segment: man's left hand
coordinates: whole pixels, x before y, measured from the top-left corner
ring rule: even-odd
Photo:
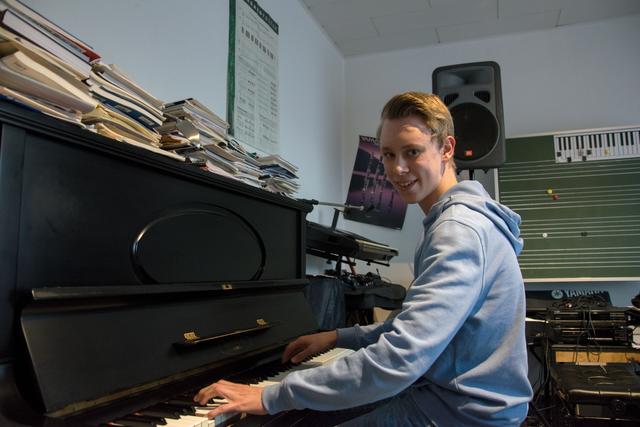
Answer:
[[[220,414],[230,412],[245,413],[259,415],[265,415],[267,412],[262,403],[262,394],[263,388],[241,384],[234,383],[224,380],[220,380],[200,390],[194,397],[194,401],[198,402],[203,405],[207,403],[211,398],[218,397],[226,399],[228,403],[222,404],[207,414],[207,417],[211,419]]]

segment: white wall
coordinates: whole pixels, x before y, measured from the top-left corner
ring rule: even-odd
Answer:
[[[506,132],[507,136],[548,131],[634,124],[640,124],[640,88],[637,75],[640,68],[640,17],[636,16],[590,24],[529,33],[344,59],[297,0],[260,0],[260,5],[280,24],[280,154],[299,166],[302,187],[298,196],[326,201],[344,201],[356,151],[358,135],[374,135],[380,108],[391,95],[406,90],[431,90],[431,73],[438,66],[477,61],[495,60],[501,65]],[[228,0],[153,0],[22,0],[27,4],[93,46],[108,63],[116,63],[138,83],[160,99],[168,101],[194,96],[221,116],[226,118],[226,92],[228,33]],[[339,226],[401,249],[392,268],[379,268],[382,275],[406,284],[411,278],[411,261],[422,214],[415,206],[409,206],[403,231],[397,231],[341,220]],[[640,290],[637,284],[613,286],[621,305]],[[332,210],[317,206],[308,218],[324,224],[331,223]],[[326,267],[322,260],[310,256],[309,271],[314,272]]]
[[[108,0],[22,0],[28,5],[92,46],[103,58],[105,63],[115,63],[146,90],[166,102],[195,97],[221,117],[226,118],[229,0]],[[280,154],[300,167],[300,197],[328,200],[340,193],[343,181],[341,166],[335,162],[341,155],[344,124],[345,60],[297,0],[260,0],[259,4],[279,25],[279,62]],[[332,214],[320,206],[309,215],[310,220],[325,221]]]
[[[640,124],[640,15],[619,19],[472,41],[348,58],[346,64],[346,86],[347,90],[346,119],[342,188],[344,201],[357,146],[358,135],[375,135],[380,111],[386,100],[396,93],[409,90],[432,91],[431,76],[434,69],[440,66],[479,61],[494,60],[501,66],[504,109],[505,135],[509,137],[525,134],[562,130]],[[403,231],[396,231],[343,220],[339,226],[398,248],[400,253],[388,275],[401,282],[410,279],[408,263],[412,262],[417,236],[423,215],[416,206],[409,206]],[[640,291],[640,284],[586,284],[569,285],[573,289],[611,289],[615,304],[628,305],[631,297]],[[529,285],[530,289],[545,289],[562,285]]]

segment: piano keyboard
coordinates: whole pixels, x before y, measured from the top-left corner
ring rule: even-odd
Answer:
[[[102,425],[113,427],[153,427],[157,426],[178,427],[218,427],[228,425],[240,418],[242,414],[232,413],[222,414],[211,420],[206,418],[206,414],[218,406],[225,403],[225,399],[213,399],[205,406],[201,406],[192,399],[198,390],[194,390],[175,397],[164,402],[156,404],[123,417],[111,421]],[[336,348],[315,356],[297,365],[291,364],[280,365],[276,371],[272,368],[263,374],[253,374],[247,378],[233,378],[232,381],[263,387],[278,383],[291,372],[312,368],[328,364],[353,352],[353,350],[341,348]]]

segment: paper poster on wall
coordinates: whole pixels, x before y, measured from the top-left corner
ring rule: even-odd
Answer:
[[[278,95],[278,25],[267,12],[262,9],[255,0],[230,0],[228,80],[227,119],[230,125],[229,133],[242,143],[248,144],[266,153],[277,153],[279,112]]]
[[[401,230],[404,222],[407,205],[400,197],[386,177],[378,144],[375,137],[360,136],[358,148],[348,193],[346,204],[365,207],[363,211],[351,210],[346,211],[344,217],[347,219]]]

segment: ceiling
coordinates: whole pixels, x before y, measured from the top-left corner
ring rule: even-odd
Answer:
[[[546,29],[640,13],[640,0],[300,0],[316,21],[333,41],[344,56],[349,56],[482,38],[505,34]]]

